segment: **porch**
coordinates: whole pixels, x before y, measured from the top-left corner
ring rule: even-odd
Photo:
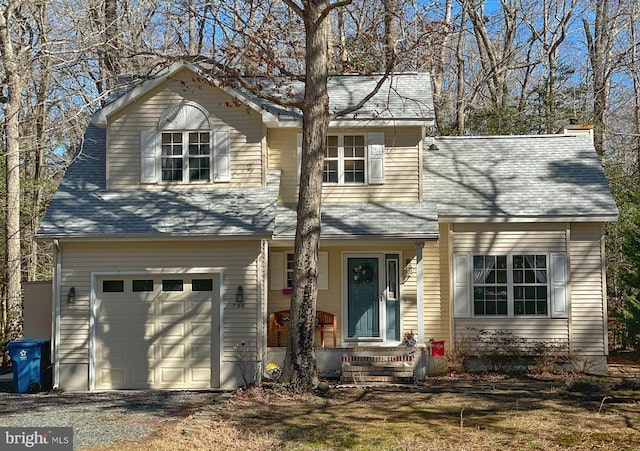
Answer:
[[[335,348],[315,347],[317,365],[320,378],[337,381],[344,384],[403,383],[412,383],[416,381],[424,381],[427,377],[444,373],[447,368],[446,356],[433,356],[431,343],[412,347],[403,346],[339,347]],[[267,363],[272,362],[282,366],[285,357],[286,347],[274,347],[267,347]]]

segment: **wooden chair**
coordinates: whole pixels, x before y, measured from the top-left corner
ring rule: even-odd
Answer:
[[[281,346],[281,332],[288,332],[289,328],[290,310],[285,310],[281,311],[273,312],[269,315],[268,333],[270,346]],[[337,320],[336,316],[330,313],[322,311],[316,311],[316,325],[315,329],[320,332],[321,346],[325,348],[324,332],[333,332],[333,346],[337,347]]]

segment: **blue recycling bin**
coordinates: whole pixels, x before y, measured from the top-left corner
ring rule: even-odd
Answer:
[[[50,361],[50,342],[48,339],[24,338],[8,343],[10,357],[13,362],[13,376],[15,389],[19,393],[36,393],[49,388],[50,382],[50,378],[49,374],[51,368]]]

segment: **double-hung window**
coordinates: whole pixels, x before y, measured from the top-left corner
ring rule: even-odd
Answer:
[[[210,180],[211,159],[210,132],[172,132],[162,132],[162,143],[161,150],[162,158],[161,165],[162,169],[161,173],[163,182],[205,182]]]
[[[326,137],[325,150],[325,156],[323,172],[323,183],[346,184],[362,184],[366,183],[366,150],[365,135],[330,135]]]
[[[550,291],[549,278],[549,258],[547,254],[511,254],[507,255],[473,255],[473,276],[472,280],[473,290],[473,316],[521,316],[525,315],[540,316],[547,316],[549,312]]]
[[[207,111],[197,104],[188,101],[168,107],[160,118],[155,129],[141,131],[141,183],[195,183],[226,182],[230,181],[230,135],[228,130],[213,129]]]

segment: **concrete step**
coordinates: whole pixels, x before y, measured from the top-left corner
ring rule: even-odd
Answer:
[[[340,381],[341,384],[361,384],[378,383],[401,384],[406,384],[413,383],[413,373],[409,376],[385,375],[366,375],[366,376],[359,374],[343,374]]]

